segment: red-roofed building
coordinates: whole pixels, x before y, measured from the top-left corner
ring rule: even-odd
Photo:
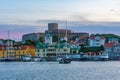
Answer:
[[[112,49],[115,44],[116,43],[107,43],[104,45],[105,51],[105,52],[110,53],[112,53]]]
[[[114,43],[107,43],[103,46],[106,48],[111,48],[116,44]]]
[[[82,45],[87,44],[89,37],[87,36],[78,36],[80,37],[76,38],[75,43],[76,44]]]

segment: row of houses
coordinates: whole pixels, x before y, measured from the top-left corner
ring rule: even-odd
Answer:
[[[52,38],[53,37],[49,34],[46,34],[45,37],[45,41],[44,43],[40,42],[37,43],[36,46],[27,46],[29,45],[21,46],[15,46],[13,40],[7,40],[3,43],[1,39],[0,43],[1,41],[0,46],[0,57],[7,57],[11,56],[13,57],[20,58],[25,55],[31,55],[31,57],[56,57],[63,54],[80,54],[81,52],[81,42],[78,37],[77,39],[76,37],[76,40],[72,42],[68,43],[67,44],[67,40],[66,42],[62,42],[62,43],[58,41],[57,43],[53,43]],[[108,41],[108,43],[105,43],[105,37],[97,36],[91,36],[89,39],[89,41],[90,45],[85,47],[98,47],[102,45],[105,49],[105,52],[109,54],[109,55],[112,59],[115,58],[119,58],[120,56],[120,45],[117,38],[110,38]],[[101,52],[95,52],[97,53],[91,52],[90,52],[85,53],[91,56],[101,55]],[[82,38],[84,37],[80,37],[80,39]]]
[[[120,43],[114,43],[110,42],[112,43],[107,43],[104,45],[105,49],[105,52],[108,53],[110,58],[113,59],[120,59]]]
[[[14,57],[17,59],[19,59],[23,56],[27,55],[31,55],[31,57],[34,57],[35,55],[35,47],[33,46],[0,46],[0,56],[1,58]]]
[[[77,54],[79,52],[80,48],[80,46],[78,45],[73,44],[71,45],[66,42],[62,43],[53,43],[52,40],[52,36],[50,34],[46,34],[45,38],[45,42],[44,43],[40,42],[37,43],[36,46],[27,46],[29,45],[21,46],[15,46],[12,40],[8,40],[7,43],[9,44],[5,45],[0,45],[0,57],[6,57],[4,58],[9,57],[21,58],[23,56],[27,55],[31,55],[31,57],[55,57],[61,54]]]
[[[81,47],[70,47],[70,45],[65,43],[57,44],[47,44],[39,42],[38,42],[36,46],[35,47],[33,46],[8,46],[10,47],[6,46],[0,46],[0,58],[15,57],[16,59],[20,59],[22,56],[29,55],[32,57],[55,57],[61,54],[71,54],[69,53],[73,54],[77,54],[79,52],[80,48]]]

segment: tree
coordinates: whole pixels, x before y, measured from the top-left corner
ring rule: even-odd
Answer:
[[[30,45],[35,46],[36,42],[30,41],[31,40],[26,40],[24,45]]]
[[[80,51],[84,53],[89,52],[89,48],[86,47],[82,45]]]
[[[44,42],[44,41],[43,37],[40,37],[39,40],[40,42]]]
[[[15,45],[16,46],[20,46],[24,44],[21,42],[15,42],[14,46]]]
[[[58,40],[58,35],[54,35],[53,38],[53,42],[57,42]]]

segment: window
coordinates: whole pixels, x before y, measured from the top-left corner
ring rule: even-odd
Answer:
[[[60,49],[57,50],[60,51]]]
[[[43,49],[43,52],[45,52],[45,49]]]
[[[64,51],[67,51],[65,48]]]
[[[36,51],[39,52],[39,50]]]
[[[36,55],[39,57],[39,54]]]

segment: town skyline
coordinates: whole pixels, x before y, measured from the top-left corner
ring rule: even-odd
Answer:
[[[59,28],[61,28],[65,29],[65,24],[66,18],[68,21],[68,29],[69,29],[75,32],[87,32],[92,34],[101,33],[108,33],[120,35],[120,31],[119,33],[120,27],[120,18],[119,14],[120,2],[119,0],[114,1],[112,0],[90,0],[92,1],[86,0],[87,1],[79,0],[74,0],[76,1],[70,0],[66,0],[62,1],[54,0],[51,1],[47,0],[42,1],[38,0],[34,1],[35,0],[29,0],[29,2],[24,0],[18,1],[14,0],[8,1],[10,0],[1,0],[0,3],[0,27],[0,38],[2,39],[6,39],[8,30],[9,30],[11,34],[10,33],[11,38],[17,40],[21,40],[23,34],[26,34],[36,32],[45,32],[43,31],[47,30],[47,24],[50,23],[59,23]]]

